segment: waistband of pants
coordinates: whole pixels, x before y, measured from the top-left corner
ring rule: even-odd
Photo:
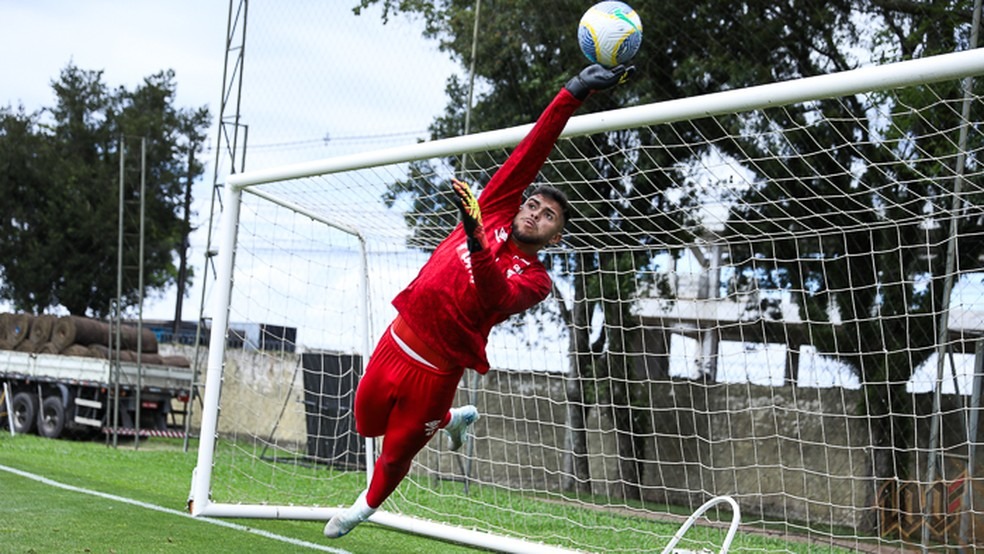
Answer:
[[[410,349],[436,368],[442,371],[447,371],[452,369],[452,365],[442,356],[435,351],[423,341],[419,337],[409,326],[401,316],[398,314],[391,327],[392,330],[400,340],[404,342]]]

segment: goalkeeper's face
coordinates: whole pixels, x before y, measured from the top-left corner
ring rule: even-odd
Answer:
[[[559,243],[564,225],[564,218],[560,203],[544,195],[535,194],[529,197],[521,206],[513,221],[512,230],[512,237],[520,244],[538,250],[550,245]]]

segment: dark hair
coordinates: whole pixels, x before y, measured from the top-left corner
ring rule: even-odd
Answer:
[[[529,192],[527,197],[531,197],[537,195],[543,196],[551,199],[557,203],[560,207],[564,225],[562,228],[566,227],[571,218],[571,209],[570,202],[566,194],[559,189],[548,185],[539,185]]]

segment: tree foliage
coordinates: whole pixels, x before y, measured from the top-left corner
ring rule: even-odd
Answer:
[[[640,268],[651,264],[655,251],[680,252],[704,232],[695,213],[708,192],[678,186],[688,180],[679,170],[709,153],[764,161],[750,170],[756,183],[735,204],[725,235],[763,238],[733,242],[726,261],[743,279],[776,289],[802,292],[795,298],[804,320],[815,321],[810,338],[824,352],[853,367],[866,385],[867,403],[861,409],[884,423],[874,440],[892,447],[875,468],[877,474],[905,476],[907,462],[901,454],[914,446],[914,433],[904,414],[913,414],[904,387],[914,368],[932,352],[943,287],[942,263],[948,226],[932,231],[910,225],[863,228],[849,223],[901,220],[904,211],[925,208],[945,220],[953,168],[941,168],[938,160],[951,158],[956,137],[926,134],[915,132],[927,121],[896,121],[892,127],[905,136],[883,137],[926,154],[914,159],[903,151],[890,172],[867,171],[860,179],[827,178],[863,161],[884,162],[885,151],[863,146],[873,142],[865,113],[873,106],[850,98],[664,125],[638,133],[623,132],[573,141],[589,165],[547,166],[552,181],[565,183],[564,172],[595,176],[590,186],[576,190],[575,255],[554,258],[573,273],[575,308],[564,314],[573,332],[571,360],[578,375],[610,376],[608,389],[567,391],[570,399],[606,399],[617,406],[634,406],[638,400],[622,389],[635,320],[629,312]],[[644,39],[633,80],[609,94],[593,96],[582,112],[649,103],[852,69],[866,62],[884,63],[967,48],[973,3],[968,0],[913,2],[902,0],[832,0],[824,2],[752,0],[635,1],[629,2],[643,17]],[[423,19],[429,36],[466,69],[470,65],[476,5],[481,8],[474,66],[480,92],[470,115],[471,133],[532,122],[563,82],[584,65],[575,38],[576,24],[585,6],[559,0],[362,0],[356,11],[374,5],[381,7],[384,20],[402,13]],[[389,198],[427,198],[431,205],[415,204],[410,226],[437,236],[434,225],[420,225],[435,209],[433,192],[443,185],[422,178],[424,167],[407,181],[393,185]],[[453,77],[449,82],[448,109],[430,127],[435,138],[462,134],[467,97],[465,84]],[[975,239],[960,244],[960,270],[975,268],[984,244]],[[840,203],[839,221],[817,219],[809,206],[820,197]],[[646,428],[628,421],[634,416],[614,413],[623,455],[636,446],[620,436]],[[810,143],[839,144],[842,137],[857,137],[862,146],[827,150],[807,160],[796,153],[814,151]],[[605,317],[602,345],[590,343],[586,334],[588,314],[599,312]],[[833,225],[853,231],[829,238],[774,240]],[[939,129],[955,129],[954,111],[946,105],[928,113]],[[767,129],[780,132],[785,145],[740,138]],[[968,237],[980,237],[980,221],[968,217],[958,223]],[[892,195],[887,203],[876,194],[857,195],[858,180]],[[882,97],[881,101],[927,105],[921,97]],[[946,99],[959,98],[960,89],[933,86]],[[645,181],[628,178],[637,168],[657,177]],[[849,325],[833,325],[831,305]],[[796,187],[782,184],[789,174],[801,177]],[[802,131],[820,115],[826,123]],[[917,185],[892,188],[892,179]],[[925,256],[927,244],[936,245],[932,256]],[[619,255],[609,252],[614,245],[625,247]],[[928,91],[915,89],[901,94],[920,95]],[[767,269],[759,260],[775,260]],[[646,157],[630,156],[644,149]]]
[[[955,108],[963,93],[957,83],[939,83],[929,87],[914,87],[870,95],[865,103],[858,97],[821,101],[792,110],[769,110],[759,124],[782,124],[784,145],[768,144],[777,155],[755,167],[757,185],[745,194],[746,202],[734,210],[730,228],[735,235],[757,237],[732,250],[736,266],[759,287],[791,291],[804,320],[811,321],[809,343],[852,368],[865,387],[864,413],[871,415],[881,441],[898,451],[876,456],[876,474],[907,477],[910,466],[905,454],[917,446],[917,437],[909,417],[915,410],[906,386],[915,369],[936,351],[947,276],[944,267],[950,234],[957,137],[961,121]],[[868,30],[881,57],[874,61],[893,61],[965,49],[971,2],[918,3],[873,1],[851,20],[875,23]],[[979,269],[981,221],[971,215],[955,221],[958,231],[958,272]],[[893,121],[871,122],[868,113],[883,106],[927,108],[907,113],[896,107]],[[846,44],[831,43],[843,52],[861,40]],[[849,147],[831,147],[844,144],[843,137],[855,137]],[[790,260],[762,266],[761,259]],[[820,203],[826,207],[822,217],[812,208]],[[832,146],[816,154],[815,144]],[[809,160],[795,153],[813,151]],[[855,168],[849,174],[837,168]],[[789,186],[791,174],[798,182]]]
[[[133,90],[109,88],[102,80],[102,71],[87,71],[70,64],[52,84],[56,99],[55,106],[29,113],[22,107],[0,109],[0,214],[0,296],[19,310],[37,313],[60,306],[74,314],[99,316],[108,313],[117,296],[121,172],[123,179],[123,308],[136,305],[141,296],[171,287],[176,281],[175,253],[185,242],[190,231],[181,214],[186,184],[203,174],[201,163],[188,164],[190,153],[200,150],[211,118],[206,107],[184,111],[174,106],[176,87],[174,71],[164,71],[148,77]],[[143,291],[138,288],[141,168],[145,166]]]

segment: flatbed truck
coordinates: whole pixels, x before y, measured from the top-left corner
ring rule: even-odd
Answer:
[[[187,406],[193,390],[193,370],[187,367],[175,367],[87,357],[0,350],[0,379],[6,401],[3,411],[8,412],[11,429],[16,433],[35,433],[52,439],[67,435],[82,437],[101,433],[139,434],[143,436],[183,436],[184,426],[177,416],[187,413]]]

